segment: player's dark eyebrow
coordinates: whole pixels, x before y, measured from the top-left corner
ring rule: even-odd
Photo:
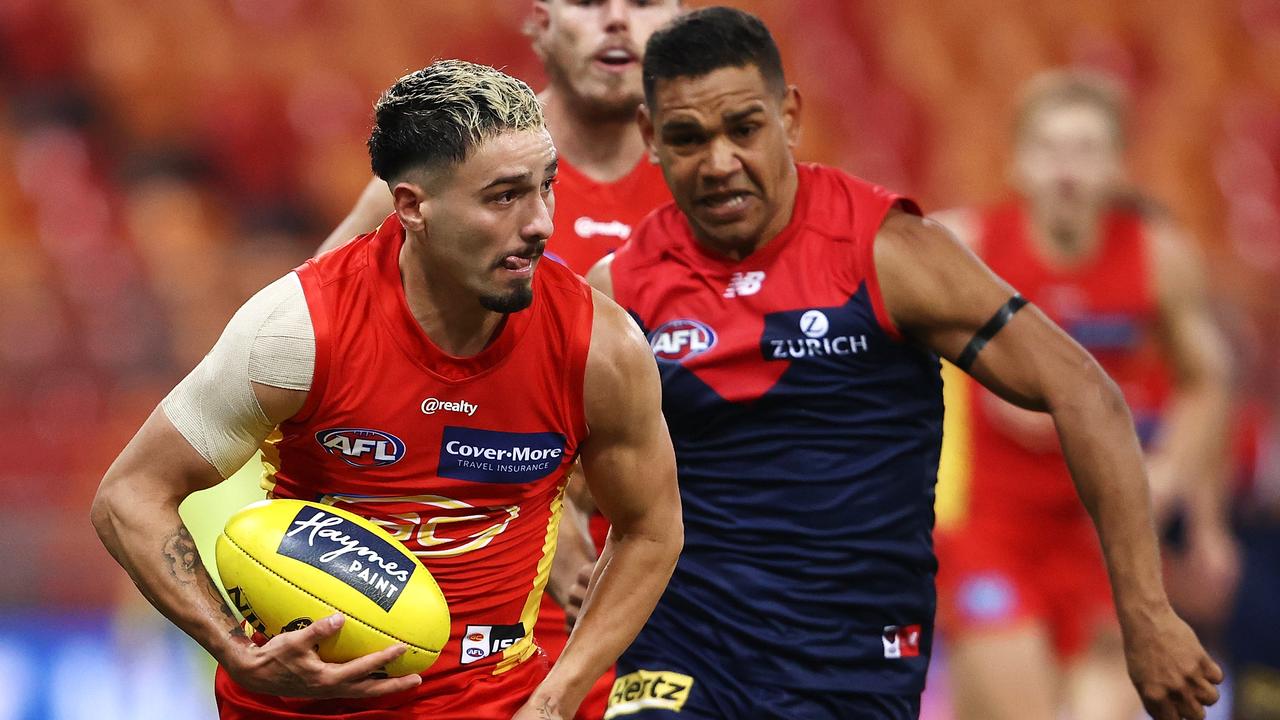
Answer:
[[[730,124],[737,123],[745,120],[756,114],[765,112],[762,104],[755,104],[745,109],[729,113],[722,116],[725,123]]]
[[[531,183],[532,179],[532,172],[527,171],[525,172],[502,176],[495,179],[486,184],[481,190],[483,192],[499,186],[508,185],[512,185],[517,186]],[[558,155],[546,166],[545,174],[554,175],[558,170]]]
[[[532,172],[526,171],[526,172],[510,175],[502,176],[491,181],[482,188],[482,192],[502,185],[513,185],[528,184],[532,176]]]
[[[704,128],[701,123],[691,119],[681,118],[676,118],[663,123],[661,129],[663,133],[678,132],[702,132]]]

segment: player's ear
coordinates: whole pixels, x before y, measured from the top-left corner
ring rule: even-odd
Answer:
[[[414,232],[424,232],[426,224],[424,206],[427,200],[425,192],[420,185],[406,181],[402,181],[395,184],[391,189],[395,211],[403,226],[408,230]]]
[[[783,125],[788,141],[788,145],[793,149],[799,144],[801,121],[802,97],[797,86],[789,85],[786,90],[781,105],[781,113]]]
[[[541,60],[545,60],[545,52],[542,46],[542,40],[549,28],[550,16],[549,0],[532,0],[530,14],[524,25],[524,33],[530,39],[534,52]]]
[[[650,162],[654,163],[658,163],[658,157],[654,142],[656,134],[651,114],[647,104],[641,103],[637,109],[637,123],[647,150]]]

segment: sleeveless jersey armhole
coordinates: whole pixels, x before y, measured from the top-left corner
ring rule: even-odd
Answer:
[[[887,207],[885,213],[881,214],[876,228],[860,234],[859,243],[859,261],[862,266],[864,280],[872,307],[878,323],[883,331],[895,342],[904,342],[904,337],[890,316],[885,306],[874,260],[874,248],[880,225],[890,209],[897,208],[912,214],[921,215],[919,208],[911,199],[896,197]]]
[[[574,428],[577,435],[575,444],[580,445],[589,432],[585,410],[585,380],[587,360],[590,350],[594,324],[594,293],[584,280],[579,291],[585,293],[565,343],[568,356],[564,369],[565,375],[563,384],[565,397],[564,407],[566,426]]]
[[[327,387],[331,362],[331,335],[330,320],[323,299],[323,288],[313,259],[309,259],[295,270],[302,285],[315,337],[315,362],[311,388],[301,409],[289,422],[306,422],[318,407]]]

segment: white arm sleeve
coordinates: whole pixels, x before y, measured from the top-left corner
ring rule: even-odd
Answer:
[[[254,295],[236,313],[211,351],[162,401],[161,408],[178,431],[225,479],[237,471],[251,458],[274,427],[257,402],[252,383],[293,390],[310,391],[315,361],[315,336],[300,280],[291,272]]]

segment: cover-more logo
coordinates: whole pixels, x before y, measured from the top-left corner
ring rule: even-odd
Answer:
[[[516,644],[526,634],[522,622],[512,625],[468,625],[463,636],[460,663],[464,665],[476,662],[486,657],[503,652]]]
[[[747,272],[735,272],[732,276],[728,285],[723,293],[723,297],[730,298],[749,296],[758,293],[766,276],[765,271],[749,271]]]
[[[687,702],[694,680],[690,675],[666,671],[639,670],[617,678],[613,686],[604,718],[606,720],[635,713],[647,709],[657,709],[679,712]]]
[[[716,335],[713,329],[704,323],[691,319],[676,319],[664,323],[650,335],[650,344],[655,356],[659,359],[679,362],[710,350],[716,344]]]
[[[511,484],[532,482],[550,476],[562,464],[567,442],[565,435],[553,432],[519,433],[450,426],[445,426],[442,435],[440,456],[437,474],[441,477],[478,482]]]

